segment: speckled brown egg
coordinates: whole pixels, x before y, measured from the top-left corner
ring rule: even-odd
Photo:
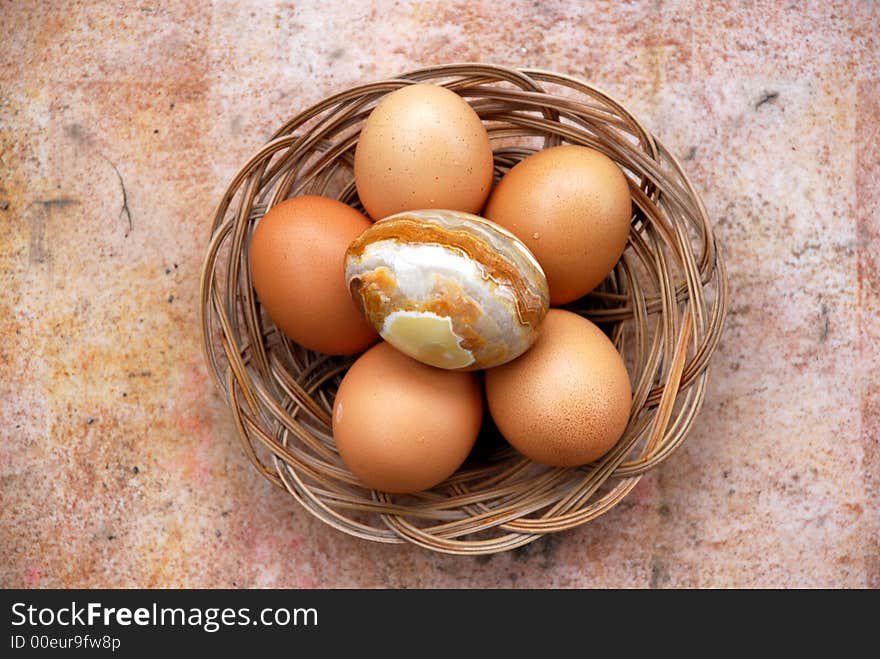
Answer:
[[[519,162],[501,179],[488,200],[482,215],[516,234],[535,255],[545,272],[549,285],[551,305],[556,306],[570,302],[590,292],[608,275],[622,255],[628,238],[632,210],[631,197],[626,177],[616,163],[597,150],[577,145],[562,145],[540,151]]]
[[[412,359],[382,341],[360,356],[343,378],[334,401],[332,421],[333,435],[342,460],[363,483],[372,488],[391,493],[417,492],[435,486],[454,473],[467,457],[476,440],[483,419],[483,401],[479,379],[474,373],[440,370]]]
[[[429,208],[441,208],[476,213],[481,209],[491,189],[493,173],[493,156],[488,135],[478,115],[462,97],[445,87],[429,84],[415,84],[397,90],[385,96],[368,117],[361,131],[355,153],[354,172],[358,194],[365,209],[374,220],[402,211]]]
[[[366,321],[349,295],[344,276],[344,259],[346,250],[351,241],[372,224],[362,213],[337,200],[316,196],[302,196],[286,200],[271,208],[260,220],[252,237],[249,254],[253,284],[260,302],[279,329],[292,340],[312,350],[329,354],[351,354],[362,350],[378,340],[378,335]]]
[[[541,334],[532,348],[516,360],[487,371],[485,380],[487,401],[491,415],[502,434],[517,450],[534,461],[553,466],[572,467],[592,462],[610,450],[621,437],[628,422],[632,397],[630,380],[623,360],[614,345],[596,325],[581,316],[565,310],[551,309],[544,321]]]

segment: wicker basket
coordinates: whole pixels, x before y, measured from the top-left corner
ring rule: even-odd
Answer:
[[[598,517],[622,500],[646,472],[660,464],[683,442],[702,403],[710,358],[718,342],[726,309],[726,275],[704,206],[677,159],[622,105],[595,88],[570,76],[473,63],[424,68],[396,78],[353,88],[326,99],[291,119],[237,173],[216,210],[201,282],[202,331],[207,362],[232,411],[245,452],[264,476],[285,489],[315,516],[339,530],[361,538],[388,543],[410,542],[442,553],[487,554],[522,547],[546,534],[576,527]],[[302,194],[333,196],[360,209],[353,178],[353,156],[361,125],[384,94],[422,80],[443,84],[463,96],[481,117],[493,142],[497,177],[534,150],[562,143],[582,144],[603,151],[630,174],[634,213],[627,250],[613,272],[595,292],[567,307],[595,321],[607,332],[627,360],[634,393],[629,425],[619,443],[598,462],[571,470],[534,465],[505,444],[488,423],[468,461],[442,485],[416,495],[394,496],[362,487],[338,457],[330,430],[332,402],[341,377],[354,359],[315,354],[284,338],[261,309],[253,291],[246,254],[253,229],[266,210],[287,197]]]

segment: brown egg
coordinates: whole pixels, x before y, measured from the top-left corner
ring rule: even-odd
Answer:
[[[608,275],[622,255],[629,232],[632,209],[630,193],[625,175],[614,161],[595,149],[574,145],[563,145],[539,151],[514,166],[501,180],[492,193],[482,215],[503,226],[518,236],[535,255],[545,272],[549,284],[551,306],[561,305],[579,298],[592,290]]]
[[[343,378],[334,401],[332,422],[333,436],[342,459],[355,475],[369,487],[391,493],[417,492],[437,485],[455,472],[468,455],[480,430],[483,414],[482,393],[478,377],[473,373],[438,369],[413,360],[383,341],[360,356]]]
[[[316,196],[302,196],[283,201],[269,210],[259,222],[251,240],[250,261],[253,284],[259,300],[280,330],[294,341],[312,350],[329,354],[350,354],[364,349],[379,338],[363,317],[349,294],[344,277],[344,261],[346,249],[353,239],[372,224],[364,215],[347,205],[332,199]]]
[[[613,344],[599,328],[587,319],[566,310],[551,309],[543,323],[540,336],[531,349],[512,362],[486,371],[486,395],[491,415],[502,434],[516,449],[534,461],[553,466],[571,467],[589,463],[608,452],[621,437],[628,422],[632,396],[629,377],[623,360]]]
[[[355,153],[354,172],[359,197],[369,215],[376,220],[398,212],[420,209],[437,208],[476,213],[481,209],[491,189],[493,173],[493,156],[488,135],[478,115],[462,97],[444,87],[430,84],[416,84],[399,89],[387,95],[370,114],[361,131]]]

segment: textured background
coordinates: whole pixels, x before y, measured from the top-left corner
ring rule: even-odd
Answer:
[[[511,2],[261,2],[63,3],[4,2],[0,6],[0,470],[0,586],[567,587],[880,587],[880,111],[879,4],[873,2],[651,3]],[[332,92],[424,65],[463,59],[542,67],[583,77],[621,99],[682,159],[703,196],[729,258],[731,313],[713,367],[705,406],[688,441],[668,462],[644,478],[626,501],[595,522],[513,553],[482,559],[439,556],[413,547],[366,544],[323,526],[257,474],[239,448],[229,414],[208,378],[199,345],[198,280],[212,208],[233,173],[287,117]]]

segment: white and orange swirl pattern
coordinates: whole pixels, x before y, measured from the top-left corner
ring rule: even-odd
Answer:
[[[463,212],[444,210],[419,210],[395,214],[376,223],[355,240],[347,251],[345,273],[350,292],[371,324],[392,345],[417,360],[440,368],[474,370],[492,367],[514,359],[531,346],[549,306],[549,295],[545,275],[531,252],[510,232],[483,218]]]

